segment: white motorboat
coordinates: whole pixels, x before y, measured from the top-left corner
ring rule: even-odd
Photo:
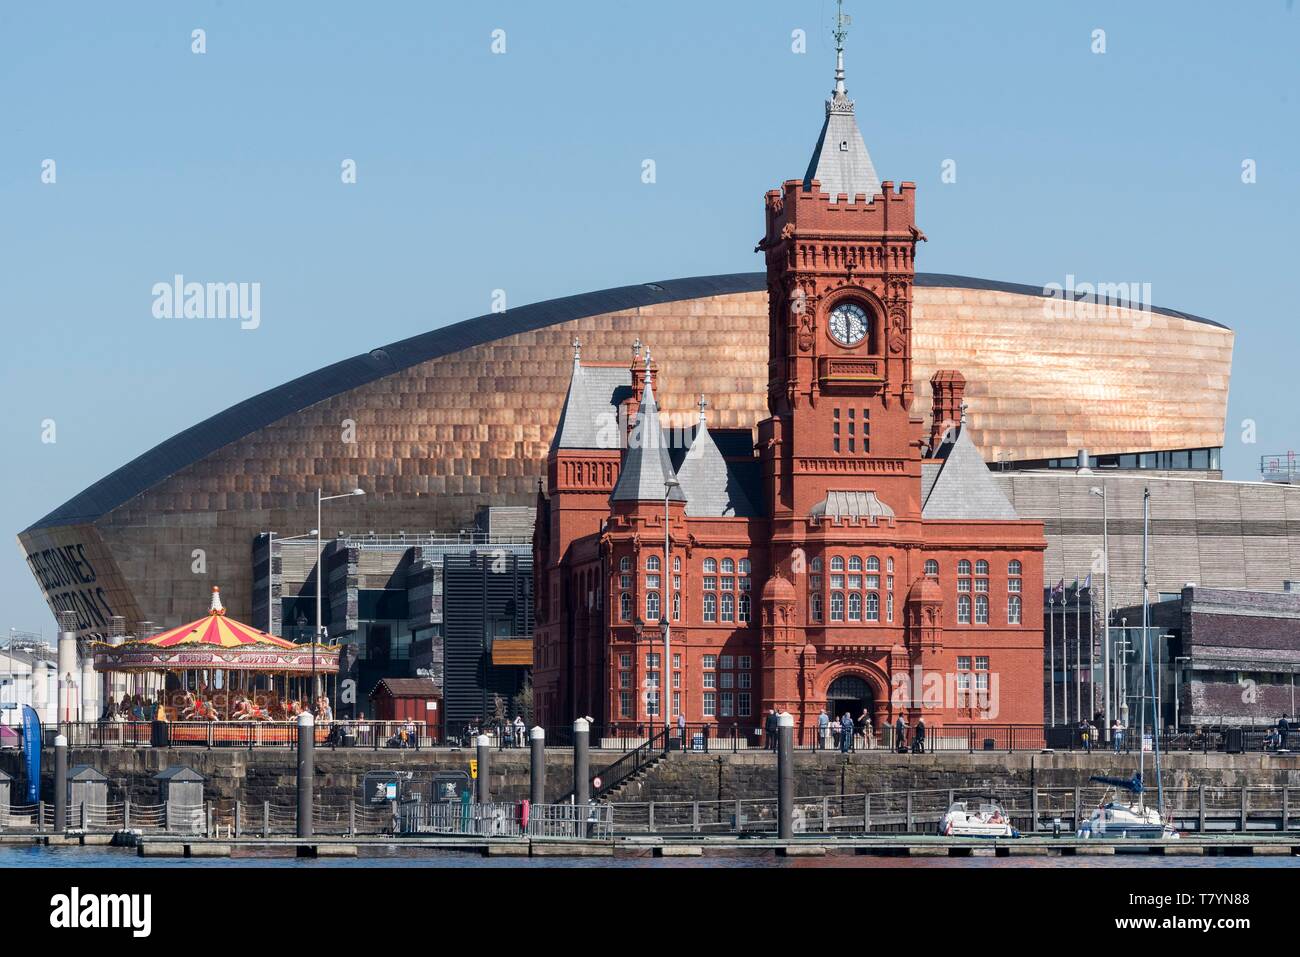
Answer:
[[[1158,809],[1143,805],[1140,798],[1130,804],[1112,800],[1094,810],[1088,821],[1084,822],[1078,830],[1078,836],[1082,838],[1104,838],[1162,840],[1178,839],[1181,835],[1174,827],[1165,821]]]
[[[1019,837],[1019,832],[1013,827],[1009,816],[998,802],[986,799],[978,802],[961,800],[953,802],[940,820],[939,833],[944,836],[961,837]]]

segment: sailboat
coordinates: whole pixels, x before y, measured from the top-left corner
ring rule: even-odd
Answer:
[[[1139,770],[1130,778],[1091,776],[1090,781],[1110,786],[1107,797],[1077,829],[1080,838],[1129,838],[1164,840],[1180,838],[1179,832],[1166,820],[1163,811],[1163,792],[1160,779],[1158,716],[1153,714],[1153,735],[1157,785],[1157,803],[1155,807],[1146,806],[1144,780],[1146,743],[1139,737]],[[1144,489],[1143,564],[1143,620],[1141,689],[1142,700],[1139,716],[1139,730],[1145,719],[1149,629],[1148,547],[1149,519],[1149,489]],[[1155,679],[1153,671],[1151,681],[1153,704],[1157,699],[1155,693]],[[1123,791],[1128,797],[1117,797]]]

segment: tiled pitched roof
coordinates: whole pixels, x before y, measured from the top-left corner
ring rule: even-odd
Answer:
[[[687,500],[686,513],[692,517],[748,517],[757,514],[743,489],[740,478],[729,466],[712,437],[702,417],[700,424],[679,471],[679,479]]]
[[[611,501],[662,501],[665,495],[667,479],[675,477],[671,463],[666,438],[661,427],[651,381],[647,374],[644,393],[635,423],[628,437],[628,446],[617,483],[611,495]],[[685,501],[685,496],[680,486],[674,486],[668,498],[672,501]]]
[[[1019,516],[994,479],[981,455],[970,439],[966,427],[957,430],[956,439],[944,442],[938,451],[939,462],[923,464],[922,517],[927,519],[1017,520]],[[925,481],[927,469],[933,470],[936,465],[938,469],[926,492]]]

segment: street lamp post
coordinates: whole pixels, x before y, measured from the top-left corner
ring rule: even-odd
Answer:
[[[350,492],[329,496],[323,496],[323,489],[318,487],[316,535],[316,575],[315,618],[315,633],[312,644],[312,692],[313,702],[318,694],[316,671],[316,644],[322,640],[325,635],[322,618],[322,580],[323,576],[322,559],[322,504],[326,501],[364,495],[365,491],[359,487]]]
[[[664,748],[668,749],[671,738],[671,686],[672,660],[670,656],[670,622],[672,571],[670,551],[669,504],[672,491],[680,486],[680,482],[674,477],[669,477],[665,482],[664,542],[665,548],[664,558],[662,598],[660,609],[664,651],[664,665],[661,682],[661,707],[663,712],[665,735]],[[685,711],[685,699],[683,705],[683,716]]]
[[[1110,654],[1109,582],[1108,541],[1108,501],[1104,484],[1090,489],[1091,494],[1100,496],[1103,507],[1103,677],[1104,683],[1103,696],[1105,712],[1104,717],[1104,740],[1109,741],[1111,721]]]

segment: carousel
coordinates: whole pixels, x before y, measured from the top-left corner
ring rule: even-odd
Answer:
[[[147,638],[119,643],[94,642],[93,668],[104,676],[104,722],[167,722],[170,742],[240,743],[282,735],[287,741],[298,716],[308,710],[326,718],[333,685],[338,679],[339,647],[317,644],[297,644],[233,620],[226,615],[217,586],[213,586],[211,608],[205,617]],[[324,721],[318,722],[318,735],[328,734]]]

